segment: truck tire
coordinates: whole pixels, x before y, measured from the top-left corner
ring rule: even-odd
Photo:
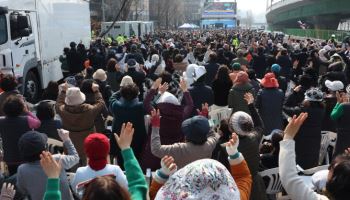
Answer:
[[[38,79],[35,73],[31,71],[29,71],[26,76],[25,80],[24,89],[24,96],[25,96],[27,101],[31,103],[35,103],[40,100],[39,99],[40,87]]]

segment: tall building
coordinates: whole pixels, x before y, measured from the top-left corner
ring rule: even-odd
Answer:
[[[200,24],[201,16],[202,9],[204,4],[205,0],[184,0],[184,21],[187,23],[191,23],[199,25]]]

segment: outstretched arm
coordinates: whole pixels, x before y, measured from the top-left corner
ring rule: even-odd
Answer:
[[[293,140],[295,136],[298,132],[301,126],[307,118],[307,113],[302,113],[299,117],[293,116],[293,118],[285,129],[284,138],[280,143],[279,166],[279,173],[281,177],[281,182],[291,199],[308,199],[312,200],[327,199],[320,195],[319,195],[306,186],[301,178],[297,174],[295,158],[295,141]]]

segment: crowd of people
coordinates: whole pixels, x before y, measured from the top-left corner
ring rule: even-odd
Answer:
[[[162,31],[140,37],[133,37],[121,40],[110,40],[96,39],[87,50],[84,45],[72,42],[60,58],[66,77],[63,83],[51,82],[43,92],[41,101],[31,107],[17,89],[17,81],[12,74],[2,75],[0,82],[0,131],[2,142],[3,161],[6,165],[0,199],[64,200],[167,199],[229,199],[254,200],[275,199],[275,196],[266,194],[266,182],[258,172],[277,167],[286,194],[292,199],[317,199],[346,200],[350,195],[350,128],[350,42],[339,43],[333,37],[323,42],[307,39],[284,38],[279,35],[254,31],[213,30],[208,31]],[[306,170],[326,163],[320,159],[321,138],[322,130],[337,133],[337,140],[329,169],[314,177],[314,188],[308,187],[297,174],[297,165]],[[220,109],[231,114],[215,124],[211,118],[212,113]],[[49,152],[48,141],[53,139],[62,142],[64,148],[54,152]],[[151,184],[147,183],[144,175],[150,169],[153,173]]]

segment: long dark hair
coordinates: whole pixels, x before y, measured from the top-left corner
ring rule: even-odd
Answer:
[[[114,177],[110,176],[101,176],[103,177],[98,177],[93,180],[92,181],[87,187],[84,193],[82,200],[102,200],[100,199],[107,200],[131,200],[130,195],[127,190],[121,187],[116,181]]]
[[[221,66],[220,66],[217,72],[215,79],[217,80],[221,80],[222,82],[229,83],[231,82],[229,75],[229,68],[227,66],[223,65]]]
[[[350,161],[347,160],[340,163],[334,168],[333,174],[329,181],[327,183],[326,188],[330,195],[332,199],[337,200],[345,200],[349,199],[350,193]]]

